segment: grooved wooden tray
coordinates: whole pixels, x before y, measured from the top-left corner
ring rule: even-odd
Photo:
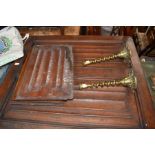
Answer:
[[[58,45],[68,46],[72,46],[73,56],[74,61],[73,70],[74,75],[73,78],[73,99],[63,100],[47,100],[45,96],[41,96],[45,99],[39,100],[38,99],[32,100],[28,100],[25,94],[23,95],[20,87],[23,89],[25,85],[29,83],[29,82],[24,81],[20,84],[21,78],[17,79],[17,83],[10,93],[12,97],[16,86],[18,93],[13,97],[8,98],[5,110],[3,112],[3,117],[1,118],[0,125],[4,128],[155,128],[155,123],[154,110],[152,105],[152,101],[149,92],[134,44],[131,38],[125,37],[109,37],[73,36],[62,36],[60,37],[34,37],[28,42],[29,50],[26,51],[30,53],[37,47],[46,47]],[[96,82],[102,80],[107,80],[118,79],[128,75],[128,74],[132,67],[138,82],[136,91],[132,91],[130,88],[122,87],[114,87],[95,89],[79,90],[79,84],[83,82]],[[82,61],[91,58],[96,58],[102,56],[110,55],[119,51],[122,50],[125,44],[128,46],[131,51],[131,65],[119,59],[113,61],[96,64],[85,67],[82,66]],[[27,72],[25,64],[31,63],[29,61],[25,61],[20,72],[20,74]],[[28,77],[26,76],[34,74],[25,74],[25,79],[31,79],[32,76]],[[29,72],[35,72],[34,68],[32,67]],[[22,94],[22,97],[19,101],[18,94]],[[49,62],[51,59],[46,58]],[[45,55],[41,58],[45,59]],[[43,74],[41,70],[39,74]],[[33,64],[36,64],[35,59]],[[37,81],[41,83],[40,79]],[[29,96],[33,96],[30,93]]]

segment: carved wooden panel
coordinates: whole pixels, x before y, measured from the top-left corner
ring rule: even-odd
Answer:
[[[20,75],[20,79],[18,80],[18,84],[17,84],[14,96],[14,100],[64,100],[73,98],[73,89],[72,87],[73,81],[72,61],[73,61],[71,48],[70,48],[66,46],[34,46],[24,65],[24,66]]]

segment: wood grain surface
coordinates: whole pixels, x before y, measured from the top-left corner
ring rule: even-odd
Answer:
[[[19,100],[13,95],[16,91],[17,85],[22,86],[29,84],[26,80],[21,83],[20,84],[21,78],[19,78],[12,89],[11,94],[6,104],[6,107],[1,118],[0,123],[1,128],[155,128],[155,123],[154,110],[152,105],[152,101],[149,92],[134,44],[131,38],[125,37],[112,37],[90,36],[57,36],[53,37],[33,37],[29,43],[25,46],[30,46],[31,41],[31,50],[27,50],[28,56],[32,55],[34,48],[39,46],[44,47],[50,47],[58,45],[68,46],[72,46],[73,56],[74,61],[73,68],[73,99],[63,100],[50,100],[46,98],[44,93],[40,92],[39,96],[43,96],[42,100],[38,99],[28,100],[24,96]],[[119,79],[128,75],[131,70],[133,70],[138,80],[137,89],[134,91],[129,88],[120,86],[118,87],[106,87],[98,89],[93,89],[79,90],[79,84],[85,82],[90,83],[105,80]],[[83,61],[89,58],[97,58],[97,57],[110,55],[118,52],[123,49],[127,45],[131,51],[131,64],[119,59],[113,61],[95,64],[85,67],[81,66]],[[18,77],[24,77],[21,79],[27,79],[29,74],[22,76],[23,72],[27,72],[26,64],[31,62],[24,61],[24,65],[20,64],[22,68]],[[43,59],[48,60],[44,62],[50,61],[49,56],[47,59],[45,54],[40,61],[37,68],[41,71],[41,66]],[[39,84],[39,87],[44,80],[36,79],[31,86],[35,84]],[[47,79],[47,74],[40,76],[44,79]],[[33,66],[28,72],[35,72]],[[37,64],[34,57],[32,58],[33,64]],[[25,90],[18,89],[20,93]],[[31,75],[28,79],[32,79]],[[37,74],[43,74],[41,72]]]
[[[16,100],[63,100],[72,99],[73,97],[73,64],[72,51],[70,47],[66,46],[34,46],[32,51],[28,57],[21,72],[21,75],[16,86],[13,99]]]

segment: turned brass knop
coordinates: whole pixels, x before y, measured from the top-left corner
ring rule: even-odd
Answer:
[[[117,80],[105,81],[89,84],[84,84],[86,83],[80,84],[80,89],[93,88],[97,88],[108,87],[112,86],[110,87],[121,86],[130,87],[132,89],[136,89],[137,85],[137,80],[133,73],[134,72],[130,73],[127,77]]]
[[[114,54],[110,56],[103,57],[92,60],[87,60],[83,62],[83,65],[86,66],[92,64],[100,63],[103,62],[113,60],[117,58],[125,59],[129,60],[131,55],[130,50],[126,48],[125,47],[122,51],[116,54]]]

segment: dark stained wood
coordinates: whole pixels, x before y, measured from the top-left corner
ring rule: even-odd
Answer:
[[[26,47],[25,46],[24,54],[25,52],[25,57],[17,60],[11,63],[10,64],[7,74],[4,79],[3,83],[1,84],[0,85],[0,116],[2,115],[5,108],[8,100],[12,93],[13,88],[16,83],[17,79],[18,79],[18,75],[24,61],[27,55],[28,51],[31,51],[31,47],[33,43],[32,40],[30,40],[26,43],[28,43]],[[20,65],[15,65],[15,64],[19,64]]]
[[[142,114],[143,120],[145,127],[151,128],[155,128],[155,109],[154,109],[151,97],[151,93],[150,95],[149,90],[145,77],[144,78],[144,73],[140,63],[139,58],[137,54],[133,54],[132,61],[133,68],[136,76],[137,78],[138,83],[137,88],[137,95],[139,99],[139,102]],[[128,42],[127,42],[132,52],[132,53],[136,53],[136,49],[133,43],[133,40],[130,38]]]
[[[33,49],[38,46],[44,47],[57,45],[72,46],[74,61],[73,70],[74,74],[73,79],[74,83],[73,88],[74,91],[73,98],[65,101],[61,100],[48,100],[44,98],[43,100],[37,99],[29,100],[22,98],[21,100],[11,97],[8,99],[7,106],[0,121],[1,128],[155,128],[155,122],[154,111],[151,98],[149,92],[134,44],[131,38],[123,37],[79,36],[63,36],[47,37],[35,37],[31,38],[32,43],[30,48]],[[79,84],[83,82],[95,82],[103,80],[108,80],[121,78],[128,75],[128,73],[132,67],[138,80],[138,87],[134,92],[130,88],[122,87],[114,87],[95,89],[79,90]],[[132,54],[131,61],[131,65],[124,61],[118,59],[113,61],[96,64],[87,67],[83,67],[81,62],[89,58],[96,58],[100,56],[104,56],[116,53],[124,48],[125,42],[130,49]],[[26,60],[22,66],[21,76],[26,69],[24,67],[27,62]],[[33,50],[29,50],[28,50],[30,56]],[[14,93],[15,87],[13,87],[11,92]],[[30,72],[34,71],[32,66]],[[23,85],[28,84],[25,81]],[[19,84],[20,78],[17,83]],[[46,79],[46,76],[42,77]]]
[[[7,99],[7,93],[8,95],[11,88],[13,85],[14,80],[15,78],[14,74],[17,68],[18,67],[14,68],[16,67],[13,68],[9,67],[7,74],[7,75],[4,79],[3,83],[0,84],[0,116],[3,114],[1,112],[2,110],[5,105],[5,103]],[[10,77],[12,77],[12,80],[10,80]]]
[[[86,35],[101,35],[101,26],[87,26],[86,29]]]

